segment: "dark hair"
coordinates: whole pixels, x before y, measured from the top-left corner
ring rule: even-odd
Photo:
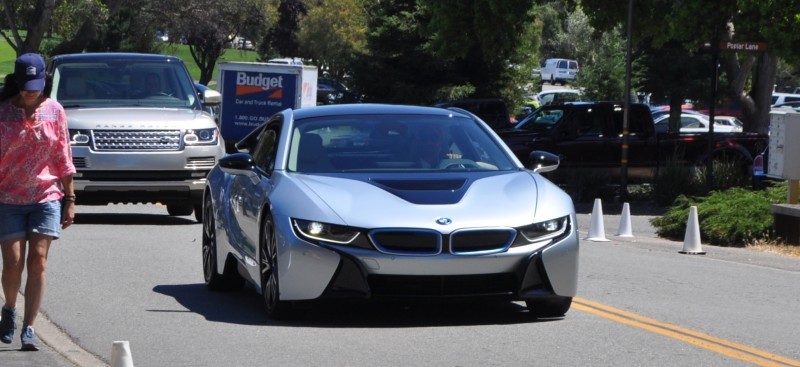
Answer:
[[[10,99],[20,93],[20,90],[17,83],[13,73],[5,75],[4,85],[0,91],[0,102]],[[45,97],[49,97],[51,93],[53,85],[52,80],[52,75],[47,74],[45,80],[45,87],[41,94]]]

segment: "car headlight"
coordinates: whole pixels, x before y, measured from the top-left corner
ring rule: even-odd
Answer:
[[[569,216],[553,219],[528,225],[518,228],[518,230],[528,242],[536,242],[554,238],[559,236],[567,230],[569,221]]]
[[[214,145],[218,143],[219,137],[219,130],[216,128],[210,128],[206,129],[190,129],[185,132],[183,140],[186,145]]]
[[[349,244],[355,240],[359,235],[361,231],[345,226],[337,225],[314,221],[303,220],[297,219],[293,219],[293,224],[299,236],[311,242],[323,241],[338,244]]]
[[[90,142],[90,134],[89,130],[69,129],[68,131],[70,139],[70,146],[88,146]]]

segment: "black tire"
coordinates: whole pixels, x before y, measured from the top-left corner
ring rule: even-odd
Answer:
[[[194,209],[191,204],[167,204],[167,211],[170,216],[186,216],[191,215]]]
[[[240,289],[244,286],[245,282],[233,266],[226,266],[222,273],[218,273],[217,262],[218,254],[217,250],[215,220],[213,214],[213,205],[209,196],[207,196],[205,205],[203,209],[206,213],[203,215],[202,252],[203,270],[205,283],[210,290],[217,291],[236,290]]]
[[[549,298],[530,300],[526,300],[526,305],[531,315],[537,318],[550,318],[563,317],[570,308],[571,307],[572,297],[549,297]]]
[[[262,294],[265,304],[265,310],[268,317],[276,320],[287,319],[290,315],[291,309],[291,305],[287,302],[280,300],[280,287],[278,273],[278,261],[277,238],[275,231],[273,218],[270,214],[266,214],[264,220],[262,230],[262,238],[259,251],[260,281]]]

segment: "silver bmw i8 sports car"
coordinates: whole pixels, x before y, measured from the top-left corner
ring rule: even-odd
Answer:
[[[368,299],[383,297],[493,297],[508,301],[524,301],[534,317],[560,317],[567,312],[576,293],[579,247],[573,202],[569,196],[538,173],[557,169],[558,157],[545,152],[533,152],[527,169],[482,120],[464,110],[409,106],[360,104],[321,106],[279,112],[235,145],[239,152],[223,157],[209,175],[204,197],[202,249],[205,282],[211,290],[241,289],[247,280],[263,295],[267,314],[274,319],[286,317],[297,301],[347,298]]]

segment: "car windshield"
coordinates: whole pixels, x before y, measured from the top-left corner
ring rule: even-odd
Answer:
[[[500,143],[493,139],[475,122],[465,117],[441,115],[354,115],[348,116],[321,117],[295,120],[290,146],[288,170],[299,172],[376,172],[405,170],[426,171],[492,171],[518,169],[501,148]]]
[[[174,63],[141,61],[137,60],[117,60],[105,62],[93,60],[84,62],[65,62],[56,66],[53,72],[53,88],[51,97],[61,103],[65,108],[82,107],[124,107],[133,106],[183,108],[199,108],[200,106],[193,83],[182,65]]]

